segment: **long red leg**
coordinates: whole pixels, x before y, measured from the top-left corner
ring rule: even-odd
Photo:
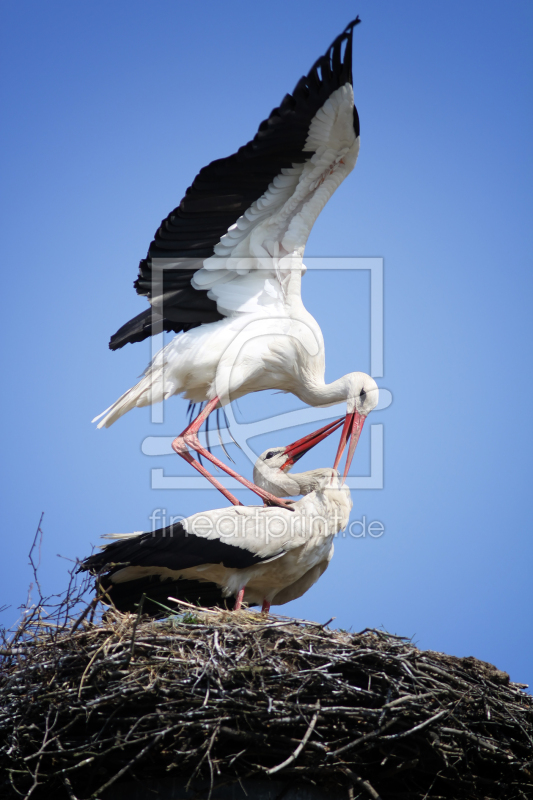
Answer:
[[[197,460],[192,457],[188,451],[186,452],[180,452],[179,454],[212,484],[216,488],[234,505],[243,505],[240,501],[213,476],[209,473],[207,469],[200,464]]]
[[[269,614],[270,610],[271,603],[267,600],[263,600],[263,602],[261,612],[263,614]]]
[[[237,596],[233,610],[238,611],[241,607],[244,595],[245,589],[245,587],[242,587],[239,591]]]
[[[201,445],[197,435],[201,425],[218,404],[220,398],[216,397],[208,402],[203,410],[193,422],[172,443],[173,450],[184,458],[214,485],[235,505],[242,505],[212,476],[190,454],[187,448],[189,447],[199,453],[212,463],[237,480],[264,500],[268,501],[269,504],[292,509],[290,504],[261,489],[250,481],[246,479],[214,456]]]

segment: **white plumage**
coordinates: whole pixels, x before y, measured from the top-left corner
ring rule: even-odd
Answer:
[[[225,319],[200,326],[177,336],[155,356],[143,379],[102,414],[98,427],[108,427],[132,408],[146,406],[178,394],[194,402],[210,400],[226,391],[227,401],[261,389],[280,389],[295,393],[322,388],[325,364],[323,336],[318,324],[301,301],[301,276],[304,272],[303,251],[314,221],[333,192],[354,167],[359,149],[359,139],[353,131],[353,90],[346,84],[331,96],[312,122],[309,138],[314,145],[308,148],[316,151],[308,162],[288,171],[294,174],[277,177],[267,191],[230,229],[215,247],[215,255],[205,260],[190,282],[194,288],[207,290]],[[293,374],[292,366],[301,364],[300,375]],[[337,395],[332,402],[346,399]]]
[[[199,513],[186,518],[182,523],[189,533],[197,531],[204,540],[204,558],[209,559],[209,542],[221,538],[226,544],[243,548],[263,561],[245,568],[230,568],[223,565],[206,563],[195,567],[178,570],[160,566],[126,566],[114,573],[110,582],[117,584],[152,576],[173,580],[184,579],[214,583],[222,589],[225,597],[238,597],[251,604],[260,604],[265,611],[273,604],[281,605],[299,597],[309,589],[326,569],[333,555],[334,536],[347,526],[352,505],[349,490],[341,484],[341,479],[330,469],[330,476],[322,480],[315,490],[293,504],[293,511],[283,508],[244,506],[233,506]]]
[[[211,411],[251,392],[272,389],[292,393],[311,406],[329,406],[346,400],[349,414],[336,459],[336,467],[345,444],[351,436],[345,475],[365,418],[378,402],[378,389],[372,378],[357,371],[329,384],[325,383],[325,351],[321,328],[301,302],[301,279],[304,272],[303,253],[311,228],[328,199],[354,167],[359,153],[359,130],[351,80],[351,38],[355,20],[333,44],[327,54],[316,64],[307,79],[309,98],[317,85],[326,97],[304,123],[306,132],[296,163],[281,168],[265,189],[215,241],[208,257],[186,261],[179,248],[163,261],[161,274],[174,281],[173,288],[158,295],[156,307],[168,316],[166,329],[183,330],[154,357],[143,378],[100,415],[98,427],[108,427],[129,410],[158,402],[177,394],[195,403],[208,402],[205,411],[176,439],[173,448],[223,492],[235,505],[239,502],[190,455],[188,448],[194,449],[267,500],[274,501],[272,495],[251,484],[201,447],[196,433]],[[204,217],[194,209],[211,207],[219,173],[227,169],[224,161],[214,163],[199,175],[190,191],[198,190],[198,201],[187,197],[160,229],[152,247],[163,254],[177,222],[189,225],[196,231]],[[193,311],[177,305],[185,278],[179,283],[180,269],[190,270],[187,282],[195,304],[202,295],[215,308],[220,320],[195,322],[196,327],[186,329],[189,323],[172,324],[174,316],[189,319]],[[288,98],[267,122],[283,123],[289,138],[302,128],[301,118],[290,116]],[[219,215],[238,197],[243,208],[242,192],[247,191],[248,173],[239,166],[239,193],[229,187],[220,202]],[[136,317],[124,335],[120,341],[138,341],[146,335]],[[271,168],[271,149],[262,157],[261,169]],[[263,123],[255,140],[245,147],[261,147]],[[156,259],[149,251],[149,276],[157,268]],[[308,103],[299,99],[300,81],[290,102]],[[140,283],[146,286],[142,264]],[[156,308],[155,290],[151,300]],[[341,56],[342,42],[347,48]]]
[[[117,607],[124,610],[131,607],[132,596],[139,601],[142,593],[149,597],[156,590],[159,597],[173,595],[186,599],[202,597],[202,584],[215,584],[222,592],[222,597],[236,597],[235,609],[244,601],[261,605],[266,612],[272,604],[281,605],[302,595],[317,581],[332,559],[334,535],[346,528],[352,504],[350,494],[334,469],[320,469],[290,475],[291,484],[287,484],[288,471],[297,459],[339,426],[337,422],[289,446],[265,451],[256,462],[254,475],[259,485],[268,486],[279,496],[286,496],[288,491],[307,492],[303,498],[292,505],[292,510],[272,507],[234,506],[196,513],[177,524],[153,533],[108,536],[116,541],[85,561],[81,568],[100,573],[108,571],[103,581]],[[191,590],[191,582],[200,588]]]

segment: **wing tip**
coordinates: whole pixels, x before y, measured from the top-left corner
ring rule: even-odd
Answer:
[[[280,118],[297,116],[299,107],[311,106],[314,114],[334,90],[348,83],[353,86],[352,65],[352,46],[353,30],[361,21],[358,14],[336,38],[326,51],[315,63],[309,72],[298,81],[292,93],[285,95],[279,107],[275,108],[267,119],[263,120],[255,137],[230,157],[218,160],[204,167],[186,192],[178,207],[162,222],[150,246],[147,258],[140,260],[139,276],[133,285],[140,296],[151,296],[153,289],[151,285],[151,260],[154,255],[190,258],[201,260],[212,255],[211,242],[202,242],[209,250],[204,254],[203,248],[191,250],[182,243],[183,252],[168,249],[168,241],[163,249],[159,240],[163,236],[165,223],[175,217],[192,217],[194,221],[200,212],[197,208],[183,208],[187,197],[192,204],[195,196],[194,187],[199,178],[207,178],[209,170],[226,168],[228,162],[234,163],[255,154],[255,148],[277,128]],[[108,346],[111,351],[115,351],[127,344],[140,342],[161,331],[180,333],[202,324],[222,319],[224,315],[219,313],[215,303],[203,299],[203,308],[194,306],[194,313],[186,306],[180,306],[172,320],[159,318],[155,325],[152,308],[142,312],[121,327],[110,339]],[[302,151],[284,154],[289,164],[303,162]],[[357,137],[360,132],[358,113],[354,104],[354,129]],[[208,296],[206,291],[194,289],[194,298]],[[225,220],[223,227],[225,232],[231,220]]]

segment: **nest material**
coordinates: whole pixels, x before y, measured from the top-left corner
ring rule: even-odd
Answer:
[[[95,603],[75,622],[68,620],[55,626],[35,615],[2,651],[0,743],[0,797],[79,800],[111,797],[125,781],[150,781],[168,774],[187,782],[207,781],[208,788],[197,796],[208,797],[210,789],[242,779],[282,780],[285,785],[311,783],[347,798],[401,799],[526,798],[533,796],[533,698],[505,674],[486,662],[420,650],[407,640],[371,629],[358,634],[329,630],[323,625],[247,612],[198,611],[179,606],[180,613],[163,621],[111,611],[98,624],[89,621]]]

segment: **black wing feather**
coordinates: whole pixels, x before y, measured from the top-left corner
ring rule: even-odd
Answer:
[[[287,94],[280,105],[260,125],[255,137],[231,156],[214,161],[200,171],[180,203],[161,224],[149,248],[147,257],[140,262],[139,275],[134,285],[139,294],[148,297],[152,307],[128,322],[110,338],[110,349],[115,350],[130,342],[137,342],[163,330],[176,332],[185,331],[204,323],[222,319],[215,302],[209,298],[206,291],[193,288],[190,281],[195,271],[202,267],[203,260],[213,255],[214,247],[229,228],[265,191],[282,169],[309,160],[314,153],[304,150],[311,120],[333,92],[346,83],[352,83],[352,31],[360,21],[358,16],[333,43],[324,56],[318,59],[308,74],[299,80],[292,94]],[[359,118],[354,107],[354,130],[359,136]],[[157,259],[157,270],[154,275],[154,260]]]
[[[240,545],[233,545],[219,539],[210,539],[187,532],[181,522],[170,526],[127,539],[117,540],[108,545],[101,551],[87,558],[80,566],[81,571],[90,571],[96,574],[104,570],[111,575],[125,565],[148,567],[163,567],[173,570],[181,570],[206,564],[223,564],[226,568],[243,569],[266,561],[273,556],[263,558],[252,553]]]

